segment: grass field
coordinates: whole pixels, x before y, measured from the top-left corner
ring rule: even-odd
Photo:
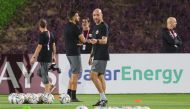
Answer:
[[[123,94],[119,95],[107,95],[108,100],[108,106],[114,106],[118,107],[127,106],[147,106],[151,108],[152,109],[190,109],[190,94]],[[30,109],[74,109],[78,106],[81,105],[85,105],[89,108],[87,109],[94,109],[91,105],[95,103],[98,100],[99,96],[100,95],[78,95],[78,98],[84,102],[74,103],[64,104],[60,104],[60,102],[56,100],[55,100],[53,104],[12,104],[8,103],[7,96],[9,95],[0,95],[0,109],[28,109],[23,107],[28,106],[30,107]],[[135,100],[141,100],[141,102],[135,102]]]

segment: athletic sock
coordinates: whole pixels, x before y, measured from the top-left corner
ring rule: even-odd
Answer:
[[[106,95],[105,97],[105,93],[100,93],[100,100],[107,100]]]
[[[68,88],[67,93],[71,98],[71,89],[69,89]]]
[[[76,99],[76,90],[71,90],[71,97],[72,95],[71,99]]]

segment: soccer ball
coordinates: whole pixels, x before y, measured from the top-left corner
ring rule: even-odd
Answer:
[[[16,104],[23,104],[25,102],[25,98],[23,94],[11,93],[8,97],[8,99],[9,103]]]
[[[118,107],[110,107],[106,108],[102,107],[99,107],[95,109],[121,109]]]
[[[69,103],[71,100],[70,96],[68,94],[64,94],[64,93],[60,95],[60,102],[63,104]]]
[[[77,106],[76,109],[89,109],[87,107],[82,105],[83,106]]]
[[[39,100],[38,96],[36,95],[38,94],[31,93],[33,94],[28,94],[27,98],[29,99],[27,99],[28,103],[35,104],[37,104]]]
[[[141,108],[143,109],[150,109],[150,107],[145,106],[143,107]]]
[[[122,107],[125,109],[134,109],[130,106],[125,106],[127,107]]]
[[[37,95],[39,99],[39,102],[37,103],[42,104],[43,103],[43,99],[44,95],[43,93],[38,93]]]
[[[25,96],[22,94],[17,94],[15,97],[14,103],[17,104],[21,104],[25,103]]]
[[[44,93],[42,96],[42,101],[47,104],[49,104],[53,103],[54,99],[54,96],[52,94],[48,93]]]
[[[29,99],[30,96],[32,96],[32,93],[26,93],[25,96],[25,103],[29,103],[28,99]]]
[[[18,94],[16,93],[11,93],[8,97],[9,104],[10,102],[12,105],[15,101],[15,96]]]
[[[22,103],[26,103],[27,101],[26,96],[27,95],[23,93],[19,93],[19,97],[20,95],[23,100],[24,98],[24,102]]]
[[[143,109],[139,106],[135,106],[135,107],[132,108],[134,109]]]

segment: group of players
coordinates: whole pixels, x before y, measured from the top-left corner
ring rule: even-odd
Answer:
[[[71,102],[80,102],[80,101],[76,96],[77,85],[77,81],[79,76],[79,73],[82,72],[82,68],[80,52],[80,50],[81,46],[83,50],[87,49],[87,45],[92,45],[92,48],[89,59],[89,65],[91,65],[91,69],[90,74],[91,79],[98,91],[100,95],[100,101],[99,99],[97,103],[93,104],[93,106],[106,106],[107,102],[108,102],[105,93],[106,89],[106,85],[104,77],[105,69],[106,71],[107,61],[109,60],[108,43],[108,36],[109,32],[108,30],[108,26],[103,20],[103,14],[101,9],[97,8],[92,12],[94,22],[95,24],[92,30],[89,30],[89,20],[85,18],[82,22],[82,24],[88,23],[86,30],[84,31],[81,30],[79,24],[80,19],[79,14],[78,12],[73,10],[69,12],[68,17],[69,21],[68,22],[64,27],[64,35],[63,33],[65,43],[66,53],[67,58],[70,64],[70,70],[72,74],[69,81],[67,93],[71,98]],[[32,64],[37,60],[40,64],[41,66],[37,73],[42,79],[42,81],[45,86],[45,92],[50,93],[55,87],[49,82],[48,77],[48,67],[52,62],[56,62],[56,50],[55,39],[52,33],[48,31],[47,27],[47,23],[45,19],[41,19],[39,22],[39,28],[40,32],[38,44],[36,49],[32,57],[31,58],[30,63]],[[91,36],[91,39],[87,38]],[[91,34],[88,33],[91,31]]]

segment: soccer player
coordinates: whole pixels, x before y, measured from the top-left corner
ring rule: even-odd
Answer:
[[[99,92],[100,96],[100,100],[95,104],[92,106],[106,106],[107,102],[108,102],[106,97],[105,94],[106,89],[106,85],[104,77],[105,69],[106,71],[107,61],[109,60],[108,43],[108,26],[103,20],[103,15],[101,9],[95,9],[93,12],[93,19],[96,25],[94,27],[92,31],[92,37],[94,38],[89,41],[93,44],[93,48],[89,59],[89,64],[92,64],[90,75],[93,82]],[[94,58],[93,60],[92,62],[92,58]]]
[[[86,41],[84,35],[83,35],[79,25],[79,20],[80,18],[78,12],[72,9],[68,15],[69,22],[65,25],[64,30],[64,36],[66,51],[66,55],[68,60],[70,64],[70,68],[71,76],[69,82],[67,93],[69,95],[70,95],[72,103],[73,102],[79,102],[78,98],[76,96],[77,83],[80,71],[81,73],[82,71],[81,59],[80,52],[80,43],[85,43]]]
[[[87,40],[91,39],[92,37],[90,26],[90,23],[89,18],[86,17],[82,19],[82,32],[84,35],[84,36],[86,39]],[[81,47],[81,53],[85,54],[90,53],[92,48],[92,44],[88,43],[84,43],[86,44],[81,45],[80,49]]]
[[[37,60],[40,64],[41,65],[40,69],[39,69],[37,74],[42,78],[42,81],[45,86],[45,92],[47,93],[51,93],[55,87],[49,82],[48,77],[48,67],[51,63],[53,59],[54,63],[56,60],[56,51],[55,40],[53,34],[48,31],[47,26],[47,21],[45,19],[41,19],[39,22],[39,29],[41,33],[40,33],[37,47],[35,51],[35,52],[31,58],[30,62],[32,65],[35,61],[37,58]]]

